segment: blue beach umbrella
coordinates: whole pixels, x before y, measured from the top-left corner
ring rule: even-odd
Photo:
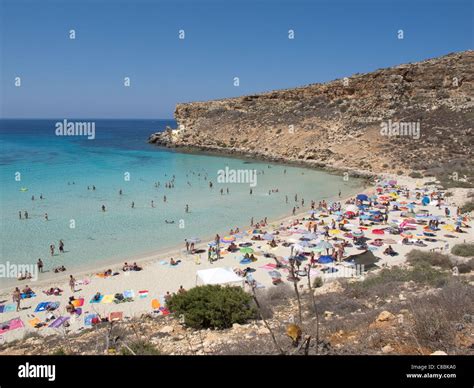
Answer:
[[[331,256],[327,255],[323,255],[319,257],[318,262],[322,264],[328,264],[333,262],[333,258]]]
[[[358,199],[356,200],[364,201],[368,201],[369,198],[368,197],[366,194],[358,194],[356,198]]]

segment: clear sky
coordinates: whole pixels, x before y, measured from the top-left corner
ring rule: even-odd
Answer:
[[[326,81],[408,62],[412,62],[472,48],[473,38],[473,0],[333,0],[272,0],[166,0],[1,0],[0,19],[1,48],[0,57],[1,117],[40,118],[172,118],[175,103],[235,96]],[[123,87],[124,77],[131,77],[131,87]],[[296,33],[293,40],[287,39],[290,28]],[[76,39],[69,39],[70,29],[75,29]],[[15,87],[15,77],[21,77],[21,87]],[[404,40],[397,39],[397,32],[404,30]],[[182,28],[186,38],[180,41],[178,33]],[[241,86],[234,86],[234,77],[239,77]]]

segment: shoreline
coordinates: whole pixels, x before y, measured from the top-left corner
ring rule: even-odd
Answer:
[[[12,279],[11,284],[0,288],[0,297],[10,297],[12,288],[17,287],[23,287],[28,284],[33,287],[47,288],[61,284],[67,284],[70,275],[72,275],[77,279],[87,277],[92,277],[98,273],[103,272],[111,268],[113,272],[121,271],[123,264],[123,259],[109,258],[101,261],[98,265],[88,264],[71,271],[66,270],[65,272],[58,274],[52,274],[46,278],[34,281],[31,279],[20,280]],[[136,263],[143,266],[143,271],[147,266],[170,257],[184,259],[188,256],[182,245],[173,245],[175,246],[135,254],[125,260],[129,263]],[[344,196],[340,198],[336,196],[327,198],[316,198],[315,201],[324,199],[331,202],[335,201],[344,202],[358,193],[365,193],[373,187],[364,179],[362,188],[355,193],[349,196]],[[294,215],[288,214],[280,216],[274,220],[270,219],[267,224],[268,226],[278,223],[282,223],[294,218],[299,218],[305,216],[310,209],[310,205],[306,211],[300,212]],[[215,234],[211,234],[201,238],[201,242],[195,245],[196,249],[203,249],[207,248],[209,242],[213,240]],[[215,231],[222,236],[228,235],[228,231]],[[243,227],[239,226],[239,230],[246,230],[251,227]]]

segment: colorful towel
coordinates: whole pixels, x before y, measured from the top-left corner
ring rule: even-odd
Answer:
[[[84,305],[84,298],[79,298],[81,299],[77,299],[73,301],[72,300],[72,305],[75,307],[80,307]]]
[[[96,314],[88,314],[84,319],[84,325],[87,326],[92,326],[92,320],[99,316]]]
[[[3,334],[9,331],[24,327],[25,326],[22,320],[18,317],[10,320],[6,322],[0,323],[0,334]]]
[[[16,304],[12,303],[10,304],[5,305],[4,309],[3,313],[12,312],[16,311]]]
[[[49,325],[49,327],[54,328],[58,328],[64,324],[64,323],[70,319],[70,317],[62,316],[59,317]]]
[[[5,305],[0,305],[0,313],[3,313],[4,311]]]
[[[102,300],[104,296],[103,295],[99,295],[101,296],[96,300],[94,300],[94,296],[92,299],[91,297],[90,303],[92,304],[96,303],[100,303]]]
[[[28,294],[22,293],[21,295],[21,299],[26,299],[36,297],[36,294],[34,293]]]
[[[37,312],[41,312],[45,311],[48,306],[51,302],[42,302],[38,304],[35,310],[36,314]]]
[[[82,313],[82,308],[76,308],[74,312],[74,314],[77,314],[75,315],[80,316]]]
[[[134,298],[134,291],[132,290],[126,290],[123,292],[123,296],[126,298]]]
[[[41,320],[37,317],[36,318],[29,320],[28,323],[31,327],[35,328],[39,328],[38,329],[44,326],[48,326],[46,324],[42,324]],[[40,325],[41,323],[41,326],[37,326]]]
[[[259,267],[260,268],[268,270],[272,270],[276,268],[276,264],[270,263],[264,265]]]
[[[123,312],[111,312],[109,316],[109,321],[111,322],[115,321],[119,321],[123,319]]]
[[[103,296],[101,304],[102,303],[112,303],[114,299],[114,294],[108,294]]]
[[[143,291],[139,291],[139,297],[142,299],[147,297],[148,295],[148,290],[141,290]]]

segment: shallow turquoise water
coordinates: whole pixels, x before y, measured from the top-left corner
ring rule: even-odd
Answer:
[[[311,199],[318,200],[336,196],[340,188],[343,196],[356,193],[363,184],[354,178],[345,183],[341,177],[314,170],[214,156],[183,154],[160,149],[145,143],[149,134],[174,123],[157,120],[96,120],[96,140],[88,140],[82,137],[59,137],[54,134],[56,120],[0,120],[0,174],[1,184],[0,195],[1,261],[20,264],[35,263],[40,256],[47,265],[65,264],[69,269],[113,259],[125,260],[132,255],[168,248],[182,243],[186,237],[205,237],[238,226],[247,228],[252,215],[258,220],[266,216],[270,220],[292,213],[295,192],[309,205]],[[257,185],[249,196],[249,183],[217,184],[218,169],[232,168],[258,170]],[[53,242],[57,248],[59,239],[63,239],[67,253],[51,258],[48,246]],[[30,220],[19,220],[18,210],[28,210]],[[175,187],[167,190],[163,185],[175,175]],[[229,187],[230,194],[220,195],[220,189]],[[279,193],[268,194],[269,189],[279,188]],[[88,185],[96,185],[96,191],[87,190]],[[17,172],[21,173],[21,181],[14,180]],[[130,173],[130,181],[124,181],[124,175]],[[176,224],[166,224],[164,220],[174,220]],[[106,205],[107,212],[101,212],[101,205]],[[214,182],[214,189],[209,189],[209,181]],[[71,219],[75,221],[75,228],[70,228]],[[162,184],[158,189],[154,184],[157,180]],[[186,203],[190,208],[190,213],[185,212]],[[285,204],[285,195],[289,196],[289,203]],[[184,220],[184,228],[180,228],[180,220]],[[167,202],[163,203],[163,195],[167,195]],[[131,201],[135,201],[135,209],[131,208]],[[47,211],[49,222],[43,218]],[[150,207],[153,199],[156,208]],[[24,186],[28,192],[20,191]],[[118,195],[121,188],[124,195]]]

